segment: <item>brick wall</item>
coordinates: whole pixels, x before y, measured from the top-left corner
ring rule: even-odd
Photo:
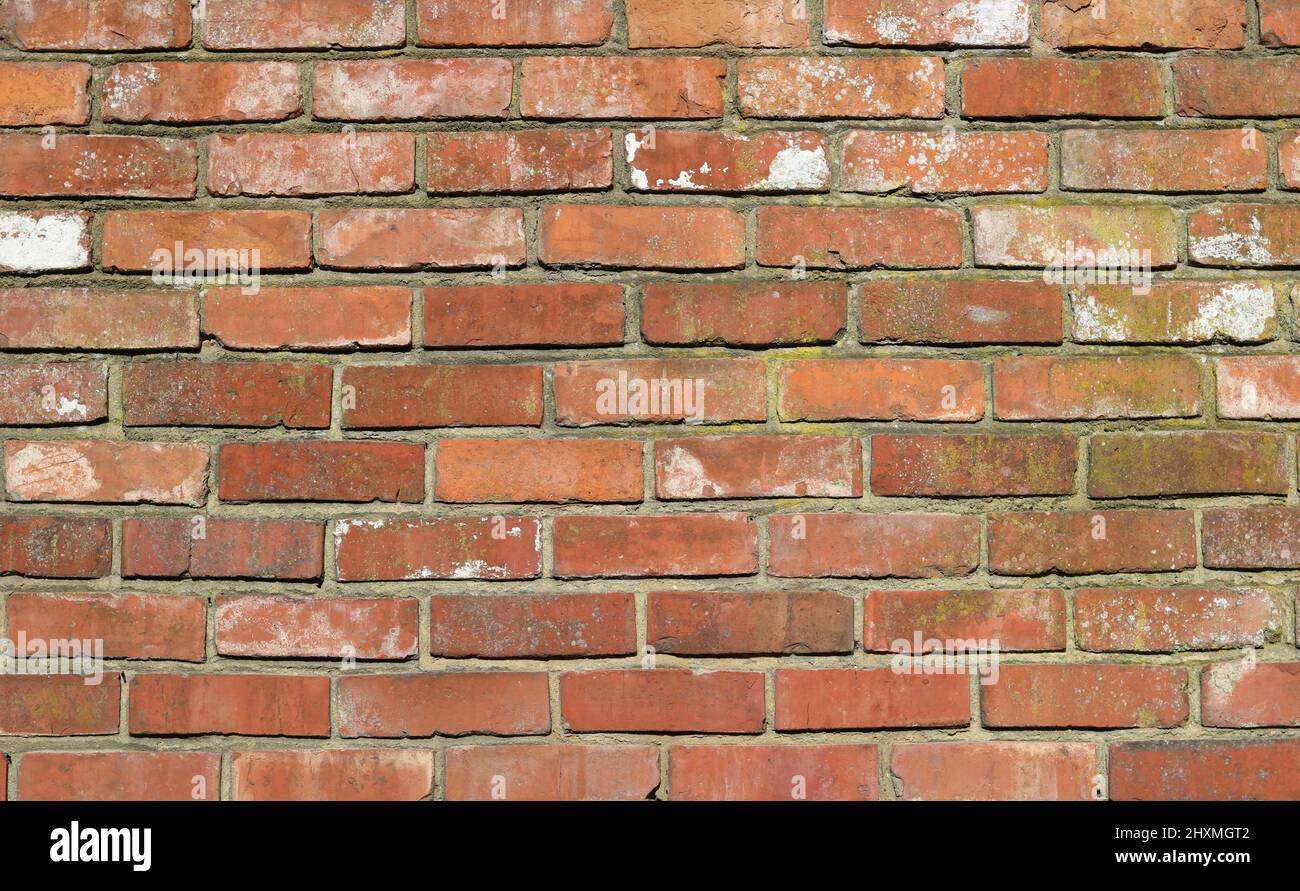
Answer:
[[[1300,256],[1300,7],[1280,0],[199,0],[0,0],[0,424],[4,445],[0,538],[0,637],[103,642],[104,678],[0,674],[0,789],[14,798],[1300,798],[1300,660],[1295,649],[1300,373],[1292,299]],[[976,666],[905,655],[977,643]]]

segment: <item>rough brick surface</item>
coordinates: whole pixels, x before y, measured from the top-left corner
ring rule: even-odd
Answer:
[[[102,679],[0,672],[0,800],[877,800],[1298,799],[1300,488],[1300,1],[1262,0],[0,0],[0,637],[103,652]]]

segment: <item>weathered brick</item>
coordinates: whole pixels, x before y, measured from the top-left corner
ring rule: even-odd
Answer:
[[[970,723],[969,678],[956,674],[926,676],[898,673],[891,669],[783,669],[776,670],[775,697],[775,726],[778,731],[860,730],[938,727],[965,727]]]
[[[1048,420],[1076,421],[1103,418],[1147,418],[1194,417],[1202,413],[1199,373],[1195,359],[1181,356],[1062,357],[1020,356],[993,361],[994,414],[998,419],[1013,421]]]
[[[759,733],[764,727],[765,695],[762,673],[734,671],[701,672],[668,668],[650,670],[630,669],[561,673],[560,678],[560,702],[564,722],[573,732],[712,733]]]
[[[153,362],[127,364],[123,369],[123,423],[128,426],[282,427],[297,429],[324,429],[330,425],[332,370],[319,365],[280,363],[250,363]]]
[[[212,194],[220,196],[316,196],[342,194],[404,194],[415,189],[415,134],[361,132],[342,134],[241,133],[229,136],[213,134],[208,141],[207,189]]]
[[[56,211],[0,211],[0,273],[33,274],[61,271],[77,271],[89,269],[91,262],[91,239],[90,226],[92,214],[84,212]]]
[[[433,793],[435,753],[431,751],[382,749],[372,750],[338,750],[234,752],[231,759],[233,798],[239,801],[417,801],[429,799]]]
[[[307,501],[419,503],[424,497],[425,450],[423,443],[373,442],[264,442],[221,445],[219,456],[219,496],[222,501]]]
[[[1149,293],[1138,293],[1139,289],[1124,285],[1081,285],[1068,289],[1074,318],[1072,339],[1080,343],[1153,344],[1196,344],[1212,342],[1255,343],[1272,340],[1276,336],[1277,326],[1274,287],[1270,282],[1227,281],[1223,282],[1163,281],[1152,283]]]
[[[1260,646],[1279,639],[1282,621],[1280,602],[1266,589],[1192,588],[1106,588],[1075,591],[1075,617],[1079,648],[1101,652],[1179,652],[1189,650],[1211,650]]]
[[[873,46],[1024,46],[1029,42],[1030,20],[1030,2],[1022,0],[928,0],[901,6],[882,0],[827,0],[825,8],[825,39],[828,44],[842,43]]]
[[[687,801],[729,800],[734,801],[844,800],[871,801],[879,797],[878,751],[875,745],[753,745],[738,746],[674,745],[669,748],[670,799]]]
[[[845,139],[840,164],[840,189],[853,192],[882,193],[906,189],[915,194],[979,193],[1028,193],[1045,191],[1048,186],[1048,134],[1031,132],[895,131],[852,131]]]
[[[343,286],[339,287],[262,288],[255,295],[237,287],[208,289],[204,296],[203,331],[206,336],[214,337],[231,350],[327,350],[404,347],[411,345],[411,292],[408,288],[390,287]]]
[[[480,269],[521,266],[526,261],[522,211],[515,208],[487,208],[441,209],[387,208],[355,210],[326,210],[318,215],[319,247],[318,260],[326,268],[352,270]]]
[[[1300,10],[1289,0],[1260,0],[1259,5],[1261,40],[1266,46],[1300,46]]]
[[[122,526],[122,574],[124,578],[269,579],[288,581],[312,581],[321,578],[323,562],[323,523],[305,521],[187,517],[150,517],[124,520]]]
[[[162,659],[192,662],[204,662],[206,649],[206,597],[119,593],[32,593],[16,592],[9,595],[7,602],[8,628],[11,639],[24,632],[28,640],[97,640],[103,642],[103,656],[109,659]]]
[[[680,57],[529,56],[521,62],[520,111],[523,117],[553,120],[580,119],[702,119],[722,117],[724,105],[723,88],[727,69],[722,59]]]
[[[493,46],[600,45],[609,38],[614,19],[614,0],[571,0],[560,4],[546,0],[512,0],[505,4],[495,4],[489,9],[449,0],[417,0],[417,40],[421,46]]]
[[[869,652],[900,652],[905,645],[907,652],[916,652],[914,638],[919,632],[922,641],[961,642],[998,640],[1001,651],[1041,651],[1064,650],[1066,640],[1066,602],[1064,594],[1057,589],[991,590],[879,590],[867,592],[864,602],[863,649]],[[955,649],[944,644],[945,652]]]
[[[1177,58],[1172,65],[1177,111],[1180,115],[1225,118],[1258,117],[1290,117],[1300,114],[1300,61],[1293,57],[1240,58],[1213,56],[1188,55]]]
[[[1201,673],[1201,722],[1208,727],[1300,727],[1300,662],[1264,663],[1247,664],[1239,660],[1206,665]]]
[[[636,422],[701,424],[737,421],[763,421],[766,417],[765,367],[760,359],[735,358],[729,359],[595,360],[558,364],[554,372],[556,422],[563,426],[585,426]]]
[[[1071,494],[1077,456],[1076,437],[1065,435],[997,435],[984,434],[878,435],[871,437],[871,491],[877,495],[927,497],[980,497]]]
[[[164,272],[174,274],[194,269],[189,252],[202,252],[202,271],[208,275],[278,271],[307,271],[311,266],[311,215],[305,212],[282,210],[245,210],[223,211],[189,210],[181,211],[115,211],[105,214],[103,234],[103,264],[105,269],[126,272]]]
[[[608,189],[612,182],[612,136],[609,130],[569,130],[565,129],[506,132],[449,132],[429,133],[426,137],[427,173],[425,187],[430,194],[460,194],[514,192],[564,192]]]
[[[962,220],[959,214],[951,209],[908,207],[878,208],[843,208],[767,206],[758,209],[756,260],[762,266],[787,266],[839,270],[882,268],[902,269],[955,267],[961,265]]]
[[[831,513],[827,514],[785,514],[769,517],[769,573],[779,577],[922,578],[968,575],[979,565],[979,519],[952,515]]]
[[[538,259],[547,266],[591,266],[616,269],[631,268],[698,270],[738,268],[744,264],[746,256],[744,217],[726,208],[703,208],[585,205],[561,205],[543,209]]]
[[[539,426],[543,417],[542,368],[535,365],[449,365],[406,366],[354,365],[344,367],[341,378],[345,396],[353,396],[343,407],[343,427],[355,429],[400,429],[430,427],[484,426]]]
[[[402,121],[456,118],[471,119],[501,119],[508,116],[511,100],[513,69],[509,60],[484,58],[424,59],[395,58],[321,62],[316,68],[313,95],[313,116],[323,120],[362,121]]]
[[[1148,497],[1169,495],[1286,494],[1289,487],[1286,437],[1281,434],[1229,431],[1162,431],[1156,432],[1099,434],[1091,437],[1088,493],[1091,498]]]
[[[1107,510],[1091,511],[999,513],[988,516],[989,564],[992,572],[1005,575],[1038,575],[1052,572],[1073,575],[1114,572],[1159,572],[1186,569],[1196,565],[1196,540],[1193,513],[1185,510]]]
[[[1006,57],[988,57],[969,60],[962,69],[963,116],[971,118],[1015,119],[1020,118],[1155,118],[1163,116],[1165,107],[1164,86],[1165,76],[1161,63],[1151,58],[1101,59]]]
[[[0,349],[62,349],[103,351],[192,349],[199,346],[199,313],[197,300],[191,293],[172,291],[108,291],[85,288],[0,288]]]
[[[101,578],[109,575],[112,565],[112,527],[108,520],[85,517],[20,515],[0,516],[0,576],[11,575],[39,578]]]
[[[321,0],[308,4],[295,0],[205,0],[203,43],[208,49],[370,49],[401,46],[406,40],[405,4],[400,0]]]
[[[190,124],[220,122],[277,122],[296,117],[302,112],[302,90],[298,66],[291,62],[266,61],[248,62],[199,62],[152,61],[119,63],[111,68],[103,86],[103,116],[107,122]]]
[[[74,736],[114,734],[118,732],[121,691],[121,674],[105,672],[99,684],[87,684],[85,678],[73,674],[27,675],[8,674],[0,675],[0,735],[39,736]]]
[[[859,286],[863,343],[904,343],[947,345],[998,343],[1060,344],[1063,336],[1061,288],[1039,281],[969,279],[945,281],[872,281]]]
[[[976,421],[984,416],[984,375],[982,365],[976,361],[932,359],[810,359],[784,362],[780,369],[779,416],[784,421],[880,420],[950,421]]]
[[[643,499],[642,445],[639,441],[559,440],[500,440],[468,439],[439,442],[435,463],[437,501],[472,503],[558,502],[636,502]]]
[[[439,348],[606,346],[623,344],[625,315],[623,287],[613,284],[556,282],[552,283],[509,285],[473,285],[427,288],[423,292],[423,325],[425,346]]]
[[[134,736],[194,736],[215,734],[248,736],[327,737],[330,731],[330,679],[321,676],[212,674],[145,674],[132,676],[130,683],[129,731]]]
[[[893,748],[890,769],[901,800],[1012,801],[1094,800],[1094,779],[1098,772],[1097,747],[1081,743],[1031,742],[993,742],[989,743],[924,743],[900,745]]]
[[[854,648],[852,599],[834,592],[677,592],[650,592],[647,603],[647,642],[655,651],[685,656],[702,655],[805,654],[848,653]]]
[[[903,118],[939,119],[944,114],[944,62],[937,56],[922,56],[857,58],[853,57],[744,57],[738,61],[737,104],[745,117],[790,119],[803,118],[849,118],[872,119]]]
[[[1185,668],[1170,666],[1126,665],[1002,665],[998,682],[983,688],[982,721],[989,728],[1079,728],[1083,729],[1166,728],[1180,726],[1188,717],[1187,675]]]
[[[1205,566],[1217,569],[1300,569],[1300,510],[1282,505],[1262,507],[1225,507],[1204,510],[1202,524],[1202,542]]]
[[[767,281],[707,284],[654,282],[645,284],[641,315],[643,337],[648,343],[670,345],[777,346],[835,342],[844,329],[847,316],[847,287],[837,282],[809,282]]]
[[[779,0],[627,0],[628,44],[631,48],[700,47],[716,44],[750,48],[782,48],[807,46],[809,37],[807,9]]]
[[[1042,37],[1048,44],[1063,48],[1102,48],[1161,49],[1192,48],[1237,49],[1244,47],[1246,11],[1242,0],[1148,0],[1140,4],[1099,4],[1102,0],[1045,0],[1042,11]]]
[[[546,735],[551,729],[550,706],[546,673],[516,671],[512,672],[455,672],[341,677],[338,683],[339,733],[344,738],[394,738],[479,735],[507,736]]]
[[[481,518],[375,519],[339,520],[334,530],[338,581],[353,582],[426,579],[489,580],[538,578],[541,572],[541,524],[536,518],[487,517]]]
[[[417,655],[419,631],[419,605],[414,598],[293,598],[278,594],[270,596],[221,596],[216,599],[215,615],[216,651],[221,656],[263,658],[390,660],[407,660]]]
[[[862,451],[860,441],[850,437],[777,435],[773,436],[746,436],[694,437],[658,441],[655,445],[655,477],[657,497],[664,500],[685,499],[796,497],[853,498],[862,495]]]
[[[561,578],[648,577],[752,575],[758,570],[757,525],[753,518],[736,513],[659,516],[575,516],[557,517],[554,522],[554,575]]]
[[[634,190],[656,192],[785,192],[826,191],[831,184],[827,150],[821,135],[809,132],[790,133],[767,131],[749,135],[735,132],[673,131],[655,130],[653,136],[638,137],[637,132],[629,132],[624,141],[631,185]]]
[[[83,125],[89,121],[89,101],[87,90],[91,74],[91,66],[82,62],[50,62],[0,61],[0,126]]]
[[[1294,770],[1295,759],[1300,758],[1300,742],[1289,740],[1246,742],[1205,740],[1165,742],[1127,742],[1111,746],[1109,794],[1112,800],[1293,800],[1300,795],[1300,773]]]
[[[636,647],[635,605],[632,594],[598,594],[574,593],[554,595],[538,594],[491,596],[468,594],[435,595],[430,599],[431,653],[446,658],[557,658],[629,655]]]
[[[1072,262],[1074,266],[1118,267],[1139,278],[1143,267],[1156,268],[1173,267],[1177,261],[1177,220],[1169,208],[1151,206],[992,205],[973,208],[971,214],[976,265],[997,267],[1049,267]],[[1104,257],[1115,262],[1102,263]]]
[[[178,504],[201,505],[206,501],[209,453],[206,446],[181,443],[156,443],[97,440],[67,441],[12,441],[5,442],[5,477],[9,497],[15,501]]]
[[[538,801],[605,801],[640,800],[652,797],[660,782],[658,749],[652,746],[608,745],[551,745],[456,746],[447,750],[446,771],[446,799],[452,801],[485,800]]]
[[[1300,357],[1282,355],[1227,356],[1216,360],[1217,405],[1219,417],[1251,419],[1278,419],[1283,420],[1300,418]]]
[[[0,426],[47,426],[94,423],[106,419],[107,413],[106,365],[94,362],[0,365]],[[3,300],[0,296],[0,321],[4,318]]]
[[[221,755],[195,752],[159,752],[123,751],[119,752],[33,752],[25,754],[18,775],[18,798],[24,801],[168,801],[219,800]]]
[[[1217,204],[1209,208],[1188,215],[1188,248],[1191,261],[1198,265],[1235,268],[1246,267],[1265,268],[1288,267],[1300,264],[1300,207],[1285,205]]]
[[[1251,128],[1222,130],[1179,130],[1138,131],[1118,130],[1068,130],[1061,134],[1062,189],[1085,191],[1172,192],[1264,191],[1268,184],[1268,148],[1263,133]]]
[[[61,0],[57,2],[41,2],[37,0],[18,0],[0,11],[0,44],[23,50],[48,50],[105,52],[127,50],[144,50],[181,49],[189,46],[191,39],[191,14],[188,5],[174,0]]]

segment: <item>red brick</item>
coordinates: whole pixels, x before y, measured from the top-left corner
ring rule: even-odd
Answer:
[[[313,114],[317,119],[353,121],[400,121],[450,119],[503,119],[509,115],[514,70],[509,60],[484,58],[426,59],[395,58],[320,62],[314,71]]]
[[[188,4],[167,0],[60,0],[56,2],[37,2],[22,0],[8,4],[8,9],[0,13],[0,43],[21,50],[106,51],[185,48],[189,46],[191,38],[191,18]]]
[[[264,442],[223,445],[220,450],[220,498],[224,501],[288,501],[389,502],[419,503],[424,497],[425,448],[422,443],[372,442]]]
[[[554,372],[556,422],[562,426],[581,426],[635,423],[684,423],[693,424],[764,420],[766,416],[765,368],[761,360],[745,358],[722,359],[621,359],[558,363]]]
[[[1075,592],[1075,618],[1078,644],[1081,649],[1100,652],[1174,652],[1263,646],[1280,638],[1282,619],[1280,604],[1272,593],[1265,589],[1202,588],[1116,588],[1082,589]]]
[[[1122,665],[1002,665],[998,682],[983,688],[982,720],[987,728],[1079,728],[1083,729],[1168,728],[1184,724],[1189,712],[1186,669],[1175,666]]]
[[[808,11],[783,0],[627,0],[628,44],[630,48],[701,47],[717,44],[750,48],[778,48],[807,46],[809,37]]]
[[[441,736],[485,735],[503,736],[546,735],[551,727],[548,685],[546,673],[514,671],[485,673],[458,672],[394,675],[344,676],[338,682],[340,734],[343,738],[401,738]]]
[[[529,56],[522,60],[520,91],[520,114],[525,118],[556,120],[581,119],[702,119],[722,117],[724,107],[723,89],[727,67],[722,59],[674,56],[664,57]]]
[[[1203,514],[1202,535],[1205,566],[1217,569],[1300,569],[1300,510],[1280,505],[1274,506],[1207,509]]]
[[[5,477],[9,497],[16,501],[73,502],[136,504],[140,503],[201,505],[206,501],[209,454],[206,446],[183,443],[122,442],[101,440],[67,441],[12,441],[5,442]]]
[[[646,282],[641,314],[643,336],[647,343],[669,345],[769,346],[832,343],[840,337],[847,319],[847,289],[841,282],[772,282],[701,283]]]
[[[87,678],[71,674],[39,675],[0,674],[0,735],[39,736],[72,736],[117,734],[119,727],[119,716],[121,692],[121,675],[115,672],[106,672],[98,684],[86,684]]]
[[[658,749],[654,746],[518,745],[458,746],[447,749],[446,774],[446,798],[450,801],[485,800],[541,801],[620,801],[652,798],[660,782]]]
[[[217,654],[224,656],[262,658],[405,660],[417,655],[419,628],[419,602],[413,598],[391,599],[369,598],[294,598],[276,594],[268,596],[219,596],[216,601],[215,621]]]
[[[1092,800],[1094,783],[1098,772],[1097,750],[1094,746],[1080,743],[1033,742],[992,742],[988,743],[930,743],[908,744],[893,747],[890,768],[901,800],[1024,801]]]
[[[644,577],[753,575],[758,569],[757,544],[757,525],[752,517],[736,513],[681,515],[666,516],[558,516],[554,522],[555,549],[554,576],[564,578]]]
[[[1026,46],[1029,40],[1030,6],[1028,0],[928,0],[900,7],[885,0],[827,0],[825,11],[825,39],[828,44],[929,46]]]
[[[0,171],[0,195],[22,197],[192,198],[196,195],[197,145],[194,140],[168,139],[128,136],[64,134],[58,136],[50,145],[43,134],[1,134],[0,151],[7,161]]]
[[[560,700],[564,723],[573,732],[687,733],[758,733],[764,728],[765,698],[763,675],[759,672],[721,671],[709,672],[666,669],[620,669],[584,672],[565,672],[560,675]]]
[[[240,288],[216,288],[205,291],[203,331],[230,349],[271,350],[331,350],[361,348],[406,347],[411,344],[411,290],[399,287],[345,287],[263,288],[256,294],[244,294]]]
[[[331,424],[332,372],[327,366],[283,363],[183,362],[131,363],[123,368],[124,424],[128,426],[282,427],[298,429],[325,429]]]
[[[1201,723],[1208,727],[1300,727],[1300,662],[1245,664],[1239,660],[1206,665],[1201,674]]]
[[[1140,4],[1110,3],[1097,7],[1098,0],[1045,0],[1042,12],[1042,39],[1052,46],[1067,48],[1089,47],[1146,49],[1155,48],[1193,48],[1238,49],[1244,47],[1245,3],[1240,0],[1148,0]]]
[[[1147,131],[1113,130],[1068,130],[1061,134],[1062,189],[1083,191],[1188,192],[1262,191],[1268,186],[1268,150],[1264,135],[1255,129],[1232,129],[1222,130],[1169,130]]]
[[[1198,265],[1235,268],[1244,267],[1268,268],[1300,266],[1300,207],[1285,205],[1216,204],[1208,209],[1191,213],[1188,217],[1189,253],[1191,261]]]
[[[344,390],[343,427],[355,429],[404,429],[426,427],[494,426],[539,426],[543,416],[542,368],[535,365],[422,365],[401,366],[354,365],[343,368],[342,383]],[[355,397],[350,405],[345,398],[350,394]]]
[[[318,214],[320,246],[318,257],[321,265],[328,268],[351,270],[394,270],[492,268],[497,266],[518,267],[526,261],[522,211],[516,208],[442,209],[389,208],[364,210],[325,210]]]
[[[474,503],[565,502],[640,502],[643,496],[642,443],[638,441],[562,440],[499,440],[465,439],[441,441],[438,446],[435,467],[436,485],[435,498],[440,501]]]
[[[862,450],[859,440],[846,437],[795,435],[739,436],[695,437],[656,441],[655,446],[656,495],[661,499],[758,498],[778,497],[845,498],[862,496]]]
[[[723,592],[650,592],[647,604],[647,643],[658,652],[684,655],[822,654],[851,652],[854,646],[853,603],[849,597],[833,592],[795,592],[745,593]]]
[[[93,351],[194,349],[199,346],[199,311],[197,297],[185,291],[109,291],[84,288],[14,288],[0,290],[0,349],[69,349]]]
[[[982,364],[975,361],[932,359],[816,359],[790,361],[781,365],[779,416],[784,421],[874,420],[956,421],[976,421],[984,416],[984,376]]]
[[[1219,417],[1231,418],[1288,420],[1300,418],[1300,357],[1280,355],[1227,356],[1216,360],[1217,401]]]
[[[515,192],[562,192],[608,189],[612,182],[612,138],[609,130],[531,130],[523,131],[429,133],[426,137],[427,173],[425,188],[431,194],[461,194]]]
[[[964,193],[1026,193],[1046,191],[1048,184],[1048,134],[1031,132],[895,131],[852,131],[846,136],[840,163],[840,188],[846,191],[873,193],[893,192],[905,188],[915,194]]]
[[[1289,131],[1279,136],[1279,168],[1286,187],[1290,189],[1300,188],[1300,131]]]
[[[992,572],[1004,575],[1038,575],[1053,572],[1070,575],[1116,572],[1160,572],[1187,569],[1196,565],[1196,545],[1193,512],[1184,510],[1103,510],[1087,511],[996,513],[988,516],[989,564]]]
[[[785,514],[769,517],[769,573],[779,577],[926,578],[969,575],[979,564],[979,518],[950,515],[829,513],[825,514]]]
[[[430,751],[381,749],[377,750],[349,750],[235,752],[231,758],[233,798],[239,801],[417,801],[430,799],[433,794],[435,752]]]
[[[1295,800],[1300,794],[1300,773],[1294,769],[1300,754],[1300,743],[1292,739],[1254,742],[1214,741],[1192,741],[1121,743],[1110,747],[1110,799],[1115,800]]]
[[[111,67],[103,87],[103,115],[106,122],[191,124],[221,122],[278,122],[299,116],[302,111],[302,90],[298,66],[292,62],[267,61],[245,62],[207,62],[152,61],[120,63]]]
[[[101,578],[109,575],[112,568],[112,528],[109,520],[64,516],[0,516],[0,576],[11,575],[39,578]]]
[[[0,126],[83,125],[89,121],[89,101],[87,91],[92,69],[89,65],[81,62],[44,62],[0,61]]]
[[[427,288],[423,292],[425,346],[440,348],[600,346],[623,344],[625,315],[623,287],[613,284],[557,282],[549,283],[510,285],[473,285]]]
[[[123,752],[32,752],[24,755],[18,774],[18,798],[24,801],[168,801],[219,800],[221,755],[195,752]]]
[[[91,224],[93,215],[89,212],[47,211],[0,211],[0,272],[24,274],[88,270],[91,265]]]
[[[897,652],[900,641],[905,642],[910,652],[915,652],[914,637],[919,632],[923,641],[998,641],[1000,651],[1057,651],[1066,649],[1066,600],[1062,591],[1050,589],[991,590],[876,590],[867,592],[864,604],[863,649],[868,652]]]
[[[674,800],[699,801],[876,800],[879,796],[878,751],[875,745],[752,745],[738,746],[674,745],[669,748],[670,798]]]
[[[1171,495],[1286,494],[1289,488],[1286,437],[1281,434],[1232,431],[1165,431],[1155,432],[1098,434],[1090,438],[1089,496],[1093,498],[1146,497]]]
[[[887,669],[777,669],[775,686],[775,726],[778,731],[863,730],[892,728],[965,727],[970,723],[969,678],[956,674],[928,676],[897,673]]]
[[[1292,117],[1300,113],[1300,60],[1287,56],[1256,58],[1241,58],[1189,55],[1177,58],[1172,65],[1176,100],[1175,107],[1179,115],[1226,118],[1259,117]]]
[[[259,675],[216,674],[212,675],[177,674],[147,674],[132,676],[130,684],[129,730],[132,736],[242,735],[247,736],[326,737],[330,734],[330,678],[322,676]]]
[[[517,517],[487,517],[479,518],[455,518],[343,520],[336,523],[335,540],[338,580],[349,582],[431,579],[490,580],[539,578],[541,571],[541,525],[537,519]]]
[[[1300,10],[1289,0],[1260,0],[1259,5],[1261,40],[1265,46],[1300,46]]]
[[[43,364],[8,364],[0,366],[0,426],[46,426],[93,423],[107,418],[106,365],[94,362]]]
[[[698,270],[739,268],[746,258],[744,217],[726,208],[707,208],[583,205],[554,205],[543,209],[538,259],[546,266],[591,266],[605,268],[632,268]]]
[[[803,118],[855,118],[868,119],[909,118],[938,119],[944,115],[944,62],[936,56],[879,57],[781,57],[741,58],[738,63],[737,104],[745,117],[790,119]]]
[[[969,279],[945,281],[869,281],[860,285],[862,338],[863,343],[909,343],[946,345],[999,343],[1060,344],[1063,336],[1061,288],[1039,281]]]
[[[625,146],[631,184],[634,190],[656,192],[769,192],[826,191],[831,183],[827,150],[820,135],[812,132],[789,133],[769,131],[749,135],[731,132],[681,131],[657,131],[641,140],[635,132],[626,133]]]
[[[221,196],[314,196],[344,194],[405,194],[415,189],[415,135],[411,133],[383,133],[361,132],[342,134],[241,133],[229,136],[214,133],[208,140],[207,188],[211,194]]]
[[[207,0],[203,36],[204,46],[210,49],[350,49],[396,47],[404,44],[406,35],[405,4],[400,0],[320,0],[307,4],[297,0]]]
[[[1070,288],[1074,320],[1073,340],[1083,343],[1124,343],[1196,344],[1211,342],[1254,343],[1272,340],[1277,331],[1274,289],[1270,282],[1231,282],[1167,281],[1153,283],[1149,293],[1135,293],[1134,287],[1123,285],[1093,285]]]
[[[557,658],[631,655],[636,649],[635,603],[632,594],[572,593],[555,595],[539,594],[485,596],[470,594],[433,595],[430,602],[431,630],[431,653],[442,658]]]
[[[122,574],[123,578],[270,579],[286,581],[313,581],[321,578],[323,562],[323,525],[319,522],[241,519],[205,518],[201,526],[191,517],[149,517],[124,520],[122,526]]]
[[[889,435],[877,434],[871,438],[872,461],[871,491],[878,495],[936,497],[980,497],[1067,494],[1072,493],[1077,454],[1076,438],[1068,435],[997,435],[983,434]]]
[[[987,57],[968,60],[962,70],[963,115],[970,118],[1156,118],[1164,115],[1165,101],[1163,65],[1152,58],[1102,59],[1005,57]]]
[[[613,0],[573,0],[559,4],[544,0],[512,0],[502,5],[494,4],[490,10],[448,0],[417,0],[418,43],[423,46],[499,46],[600,45],[609,38],[614,19]]]
[[[1079,265],[1098,255],[1127,261],[1134,256],[1154,268],[1173,267],[1177,261],[1177,222],[1172,209],[1155,206],[992,205],[972,208],[971,213],[976,265],[999,267],[1057,267],[1067,258]],[[1139,264],[1129,264],[1122,269],[1139,279],[1141,270],[1128,268]],[[1099,263],[1099,273],[1120,263]]]
[[[205,661],[207,599],[201,596],[118,593],[32,593],[16,592],[9,595],[7,605],[9,635],[11,639],[24,632],[28,640],[98,640],[103,642],[103,656],[109,659],[162,659],[192,662]]]
[[[216,211],[113,211],[105,215],[103,235],[103,265],[106,270],[129,272],[161,271],[175,273],[189,269],[190,261],[175,256],[175,245],[182,244],[186,254],[193,250],[205,252],[204,271],[210,275],[225,271],[247,273],[255,266],[262,271],[305,271],[311,267],[311,215],[302,211],[250,210]],[[207,264],[215,253],[224,261],[222,270]],[[167,259],[159,259],[164,251]]]
[[[848,270],[872,268],[910,269],[956,267],[962,263],[962,217],[952,209],[911,207],[873,208],[831,208],[780,206],[766,206],[758,209],[756,260],[760,265],[805,267],[817,269]]]
[[[993,360],[994,414],[1000,421],[1057,420],[1075,421],[1108,418],[1144,418],[1193,417],[1202,413],[1199,372],[1195,359],[1179,356],[1068,357],[1022,356]]]

